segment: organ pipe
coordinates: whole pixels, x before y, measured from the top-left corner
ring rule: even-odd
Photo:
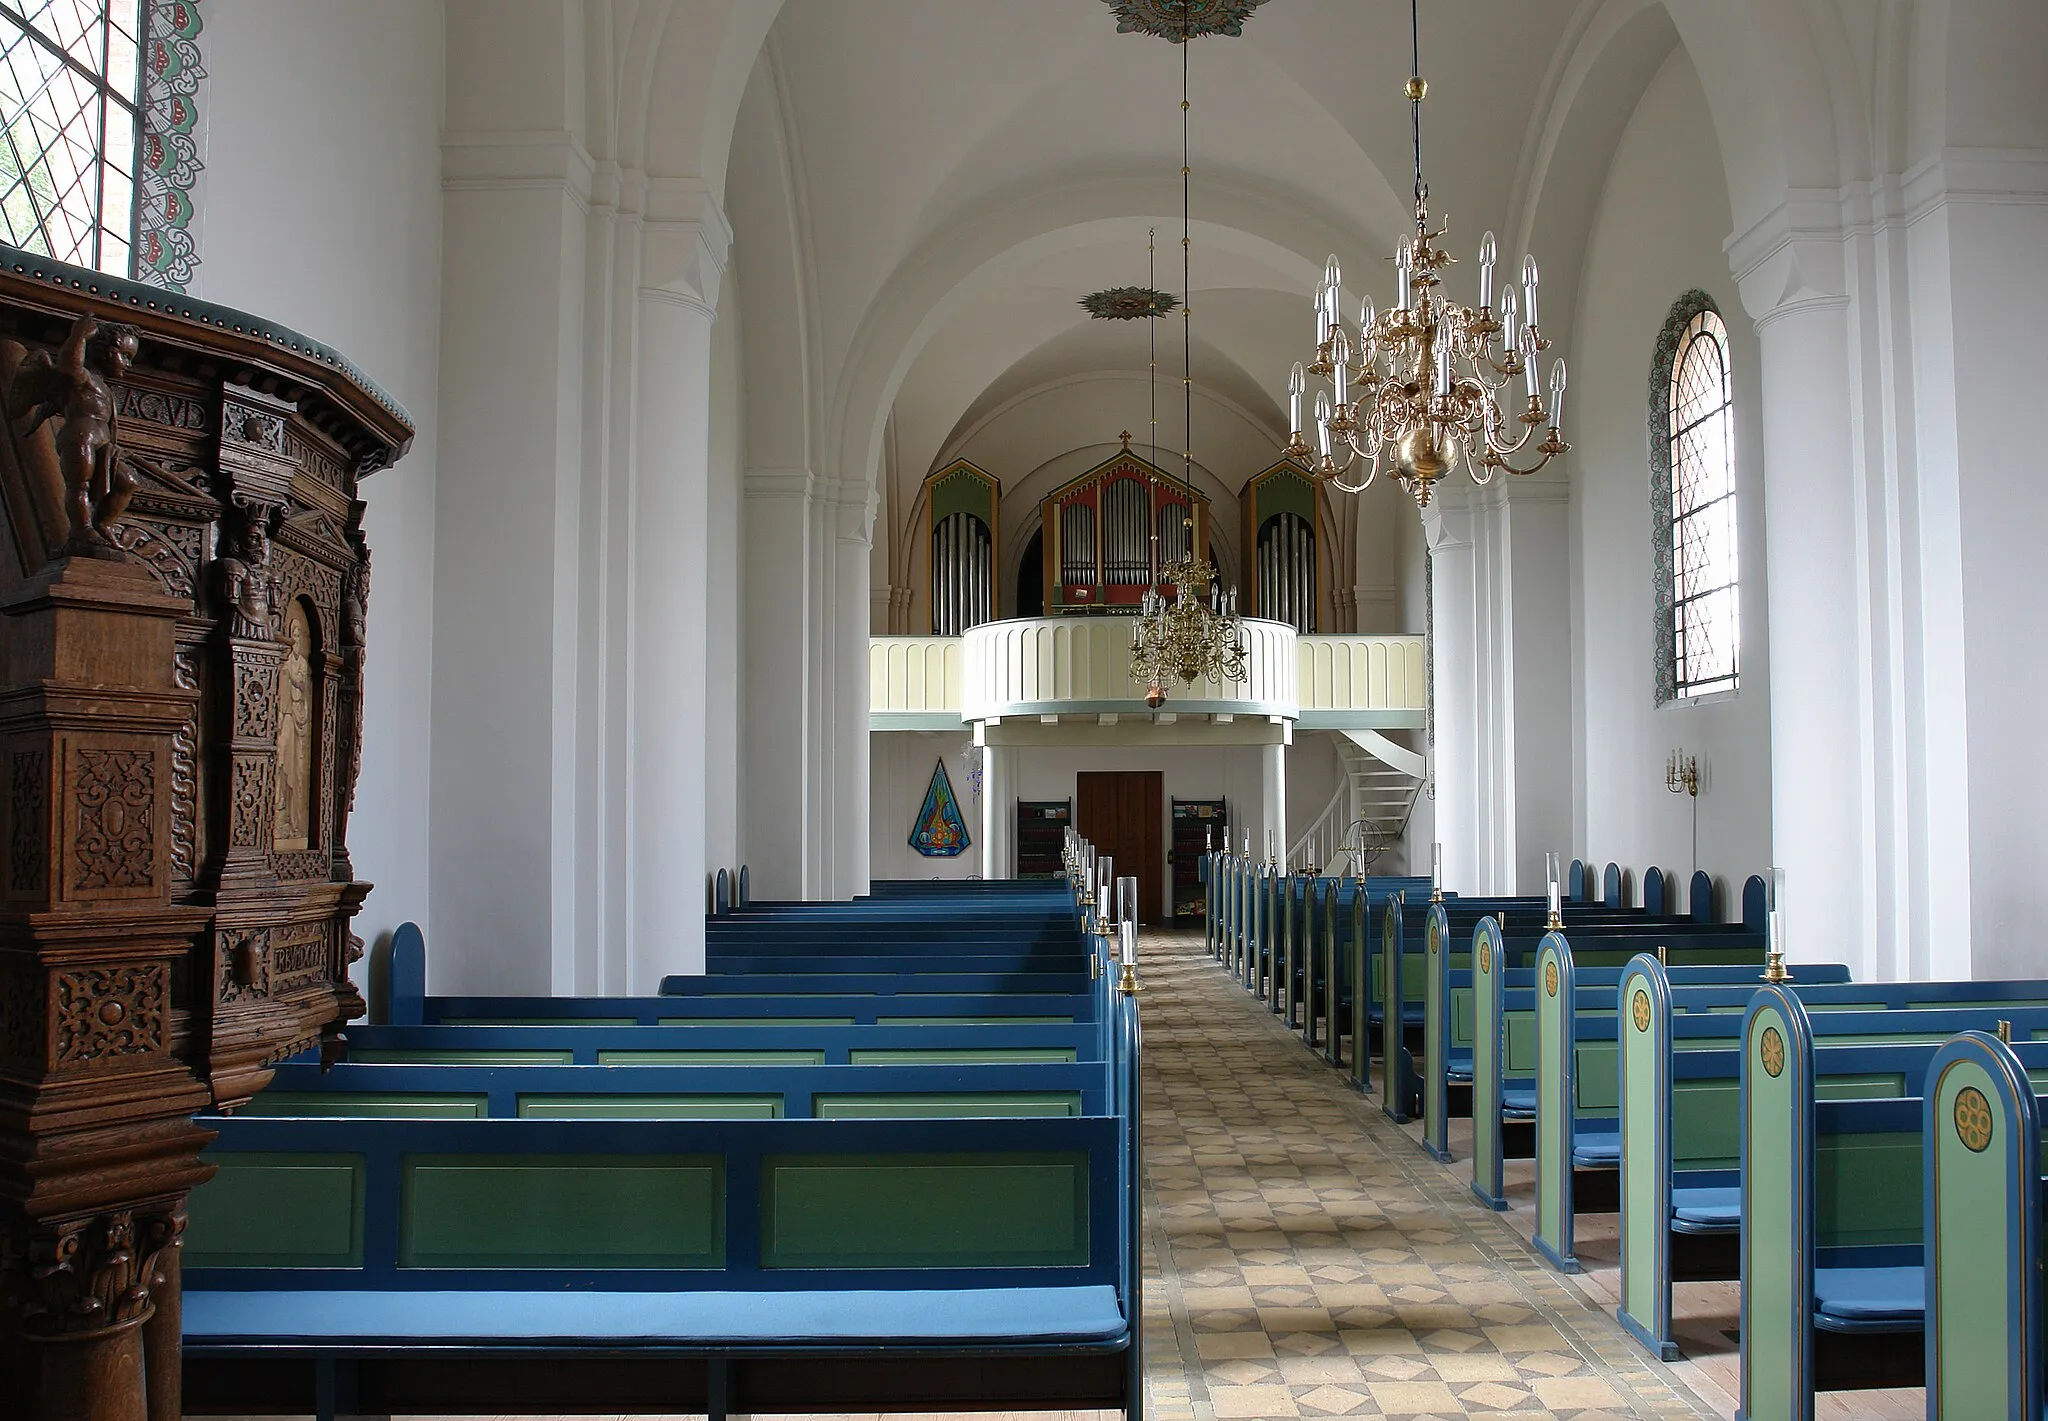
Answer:
[[[956,635],[993,618],[993,545],[987,525],[970,513],[957,512],[942,520],[932,531],[932,624],[935,635]]]

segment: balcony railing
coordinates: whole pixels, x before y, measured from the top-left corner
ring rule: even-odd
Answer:
[[[960,637],[878,636],[871,638],[870,686],[871,726],[876,729],[936,729],[1006,717],[1103,714],[1146,715],[1144,689],[1129,676],[1129,623],[1121,617],[1017,619],[985,624]],[[1248,675],[1243,683],[1170,687],[1165,713],[1177,716],[1255,716],[1294,719],[1302,728],[1415,727],[1424,724],[1428,689],[1422,638],[1418,635],[1299,635],[1282,623],[1247,619]]]

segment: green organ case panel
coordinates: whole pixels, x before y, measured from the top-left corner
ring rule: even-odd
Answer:
[[[412,1268],[717,1268],[723,1265],[724,1205],[723,1161],[713,1156],[411,1156],[403,1162],[400,1266]]]
[[[189,1221],[182,1253],[184,1267],[357,1267],[362,1261],[365,1162],[358,1155],[223,1153],[204,1156],[219,1172],[190,1195]]]
[[[778,1156],[763,1160],[762,1263],[763,1267],[836,1269],[1041,1267],[1084,1266],[1089,1258],[1087,1155],[1079,1151],[1013,1155],[851,1156]]]

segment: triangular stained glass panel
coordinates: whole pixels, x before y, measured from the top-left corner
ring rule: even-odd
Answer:
[[[926,857],[951,857],[959,855],[970,846],[971,841],[942,758],[937,764],[909,838],[909,845]]]

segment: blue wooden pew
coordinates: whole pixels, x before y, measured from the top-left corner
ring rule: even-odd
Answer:
[[[195,1194],[185,1257],[188,1403],[218,1411],[253,1393],[315,1415],[404,1411],[641,1410],[648,1397],[723,1419],[730,1412],[1040,1404],[1141,1413],[1138,1009],[1096,965],[1108,944],[1087,939],[1088,973],[1048,974],[1068,990],[1015,996],[1016,1002],[1065,1004],[1064,1021],[1031,1021],[994,992],[1010,980],[902,970],[887,979],[821,973],[796,985],[857,982],[857,992],[790,993],[760,977],[719,980],[742,991],[626,1001],[634,1025],[570,1025],[619,999],[531,1012],[559,1024],[500,1027],[396,1026],[352,1032],[359,1056],[413,1050],[635,1064],[286,1065],[259,1107],[307,1115],[219,1120],[218,1177]],[[756,993],[779,1008],[861,1014],[864,1025],[800,1025],[791,1013],[706,1031],[699,1009],[747,1002]],[[930,1003],[979,1003],[981,1025],[913,1025]],[[676,1065],[676,1060],[786,1052],[806,1064]],[[415,1020],[428,1015],[418,965],[395,993]],[[504,1118],[317,1118],[333,1108],[383,1115],[480,1113]],[[432,1393],[412,1357],[433,1348]],[[502,1014],[506,998],[455,1003]],[[664,1026],[659,1011],[680,1012],[692,1025]]]
[[[1930,1120],[1939,1149],[1944,1093],[1863,1100],[1816,1099],[1813,1066],[1815,1022],[1792,991],[1768,985],[1760,990],[1745,1019],[1742,1040],[1741,1269],[1743,1279],[1741,1373],[1742,1414],[1759,1419],[1812,1416],[1815,1391],[1922,1385],[1928,1373],[1925,1244],[1930,1220],[1941,1230],[1951,1222],[1942,1204],[1928,1208],[1926,1153]],[[1975,1286],[1987,1294],[2007,1292],[2013,1276],[2005,1259],[1980,1259]],[[1970,1101],[1963,1128],[1988,1147],[1998,1129],[1986,1096],[1982,1116]],[[2011,1052],[2016,1071],[2048,1072],[2042,1043],[2025,1043]],[[1933,1072],[1940,1054],[1923,1046],[1894,1054],[1901,1064],[1923,1063]],[[1952,1128],[1964,1077],[1945,1096]],[[1998,1412],[1970,1411],[1973,1420]]]
[[[1682,1003],[1722,1014],[1726,990],[1674,986],[1653,958],[1631,963],[1620,992],[1627,1011],[1621,1028],[1620,1093],[1621,1322],[1647,1347],[1667,1358],[1678,1355],[1671,1327],[1672,1283],[1734,1278],[1737,1274],[1740,1041],[1685,1042],[1696,1049],[1674,1050],[1671,1024]],[[1824,1033],[1816,1036],[1814,1095],[1822,1100],[1911,1094],[1943,1028],[1928,1031],[1923,1013],[1887,1011],[1880,1002],[1880,1014],[1859,1013],[1864,1022],[1897,1029],[1896,1036],[1849,1045]],[[1808,985],[1797,993],[1808,1015],[1841,1004],[1838,993]],[[1932,987],[1981,988],[1986,996],[2019,984],[1887,984],[1908,992]],[[1982,1008],[1987,1025],[2002,1008],[1995,1002]],[[1954,1004],[1936,1015],[1952,1022]]]
[[[1025,1118],[1109,1115],[1109,1085],[1101,1060],[1069,1063],[902,1065],[526,1065],[283,1063],[268,1088],[236,1112],[238,1116],[439,1119],[498,1118],[780,1119]]]
[[[1001,1360],[1073,1406],[1134,1408],[1137,1257],[1125,1195],[1124,1130],[1115,1116],[1057,1120],[949,1121],[225,1120],[208,1158],[221,1173],[194,1193],[184,1253],[184,1323],[188,1401],[229,1387],[228,1370],[254,1364],[295,1373],[313,1402],[323,1373],[363,1411],[416,1410],[407,1359],[424,1347],[473,1389],[460,1410],[523,1412],[553,1393],[547,1370],[599,1356],[577,1408],[634,1409],[624,1398],[680,1356],[707,1363],[701,1394],[682,1389],[663,1407],[726,1414],[776,1409],[777,1386],[827,1358],[868,1360],[876,1395],[847,1398],[829,1368],[803,1409],[906,1405],[948,1374],[945,1359]],[[980,1394],[947,1399],[993,1405],[1010,1382],[999,1365]]]
[[[856,994],[827,998],[792,995],[585,998],[452,996],[427,998],[420,1003],[416,1021],[389,1024],[493,1026],[542,1025],[751,1025],[772,1023],[826,1025],[967,1025],[1013,1021],[1028,1024],[1084,1023],[1097,1019],[1094,993],[1020,994],[919,994],[909,1001],[894,995]]]
[[[1620,1207],[1621,1101],[1619,1046],[1624,1034],[1616,1014],[1595,1015],[1563,1009],[1574,996],[1570,946],[1560,939],[1547,943],[1538,965],[1544,981],[1537,997],[1536,1159],[1536,1247],[1551,1263],[1566,1271],[1576,1271],[1573,1220],[1577,1213],[1614,1211]],[[1813,1003],[1817,1014],[1808,1031],[1828,1045],[1931,1042],[2002,1016],[2012,1018],[2024,1028],[2048,1029],[2048,1003],[2015,1000],[2030,993],[2048,998],[2037,983],[1961,983],[1972,1003],[1916,1007],[1915,998],[1937,993],[1937,983],[1803,985],[1786,983],[1783,994]],[[1728,1007],[1728,986],[1671,987],[1692,1009],[1663,1018],[1674,1054],[1731,1049],[1736,1044],[1742,1018]],[[1631,995],[1629,1034],[1640,1033]],[[1656,966],[1631,964],[1631,980]],[[1554,966],[1559,992],[1550,991]]]
[[[1959,1035],[1935,1053],[1924,1076],[1922,1129],[1925,1159],[1924,1206],[1927,1416],[1935,1421],[2037,1421],[2048,1411],[2048,1325],[2043,1319],[2044,1236],[2047,1232],[2042,1148],[2039,1049],[2007,1044],[1991,1034],[1972,1032]]]
[[[1102,1031],[1094,1024],[987,1024],[968,1026],[842,1026],[796,1025],[773,1021],[708,1033],[702,1026],[400,1026],[355,1028],[347,1034],[347,1059],[363,1063],[672,1065],[773,1064],[958,1064],[1101,1059]]]

